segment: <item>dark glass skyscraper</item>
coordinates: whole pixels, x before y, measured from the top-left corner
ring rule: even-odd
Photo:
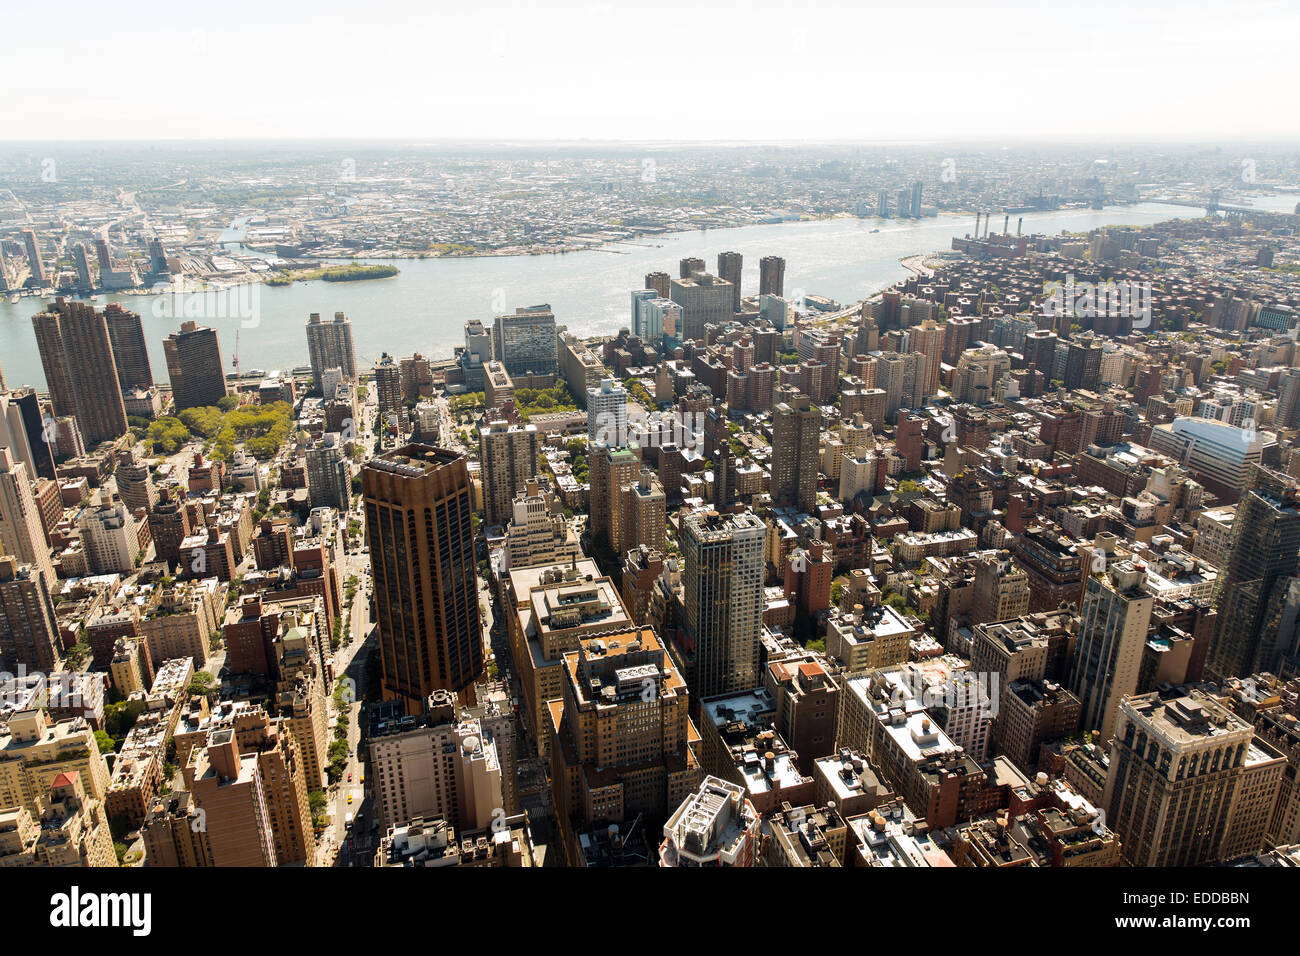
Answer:
[[[484,672],[484,653],[479,611],[472,517],[472,486],[466,459],[458,453],[414,443],[367,462],[361,473],[372,569],[382,672],[382,699],[403,701],[409,714],[422,713],[427,696],[439,687],[462,695]]]

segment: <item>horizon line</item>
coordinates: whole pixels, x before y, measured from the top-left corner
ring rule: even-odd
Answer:
[[[1042,137],[1036,138],[1020,134],[988,137],[921,138],[891,137],[878,139],[843,137],[812,140],[721,137],[713,139],[492,136],[435,137],[386,135],[377,136],[193,137],[133,139],[105,137],[61,138],[11,138],[0,134],[0,146],[63,144],[156,146],[178,144],[245,144],[362,143],[420,145],[607,145],[630,146],[763,146],[809,148],[837,146],[916,147],[965,146],[1033,146],[1122,147],[1159,145],[1178,146],[1202,146],[1220,144],[1244,144],[1289,147],[1300,146],[1300,133],[1280,138],[1235,134],[1191,133],[1139,138],[1103,140]]]

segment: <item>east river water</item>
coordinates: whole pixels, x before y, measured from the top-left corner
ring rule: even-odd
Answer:
[[[203,314],[199,322],[218,328],[228,372],[238,330],[241,369],[288,369],[308,363],[304,327],[310,313],[346,312],[353,322],[358,364],[366,368],[384,351],[399,357],[418,351],[435,360],[447,357],[463,340],[463,324],[474,317],[489,323],[493,315],[520,307],[549,302],[560,324],[581,335],[609,334],[630,323],[629,291],[642,288],[645,274],[660,270],[676,276],[681,257],[699,256],[713,272],[718,252],[735,251],[744,255],[743,294],[757,293],[760,257],[774,254],[786,258],[785,290],[822,295],[845,304],[867,297],[907,275],[901,258],[948,249],[953,236],[972,232],[975,216],[944,216],[919,220],[838,219],[677,233],[565,254],[406,260],[394,260],[401,273],[391,279],[336,283],[309,281],[276,288],[262,285],[231,293],[223,316]],[[1204,215],[1199,209],[1147,203],[1099,210],[1076,209],[1024,214],[1024,233],[1081,232],[1107,225],[1144,225],[1163,220]],[[29,296],[15,302],[0,298],[0,364],[9,387],[45,384],[30,319],[43,301]],[[179,326],[171,297],[109,295],[96,298],[98,308],[113,300],[142,315],[155,380],[166,381],[161,339]],[[1003,224],[995,214],[992,227],[996,232]],[[1012,215],[1009,228],[1014,231],[1019,217]]]

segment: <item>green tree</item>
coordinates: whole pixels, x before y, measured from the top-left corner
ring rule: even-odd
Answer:
[[[180,419],[172,416],[164,416],[155,420],[149,425],[146,435],[147,439],[152,445],[154,451],[166,454],[172,454],[190,440],[191,435],[188,429]]]
[[[327,775],[331,783],[338,781],[342,776],[347,763],[349,752],[348,742],[344,739],[336,739],[330,744],[327,752],[329,759],[327,767]]]
[[[206,439],[211,439],[217,436],[222,429],[223,421],[223,414],[219,408],[208,406],[187,408],[179,412],[178,417],[190,432]]]
[[[89,658],[91,653],[91,648],[86,639],[83,631],[74,647],[67,653],[66,658],[69,667],[75,670],[81,668]]]
[[[242,443],[246,452],[259,459],[269,459],[274,457],[290,435],[292,422],[292,407],[283,401],[262,405],[242,407],[232,411],[224,417],[220,431],[215,438],[212,453],[214,458],[228,459],[232,454],[236,445]]]
[[[200,670],[195,672],[187,689],[187,696],[210,696],[217,688],[217,682],[215,677],[207,671]]]

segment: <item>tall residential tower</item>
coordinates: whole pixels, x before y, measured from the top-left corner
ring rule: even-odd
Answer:
[[[409,714],[423,714],[429,694],[440,688],[464,695],[484,671],[483,633],[480,621],[472,519],[472,483],[464,456],[427,445],[411,444],[368,461],[361,474],[373,578],[384,700],[402,700]]]

